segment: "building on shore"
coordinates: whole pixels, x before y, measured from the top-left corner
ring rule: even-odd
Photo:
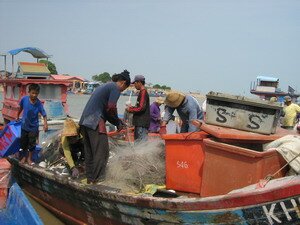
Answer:
[[[64,75],[50,75],[51,79],[57,80],[61,80],[70,81],[72,82],[71,86],[69,87],[69,91],[76,93],[81,90],[85,88],[84,85],[87,81],[86,79],[80,76],[73,76],[62,74]]]

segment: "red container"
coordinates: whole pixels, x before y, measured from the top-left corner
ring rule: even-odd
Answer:
[[[20,141],[19,141],[21,134],[21,121],[16,122],[14,121],[10,121],[0,133],[0,157],[5,157],[12,154],[16,153],[20,148]]]
[[[260,152],[237,146],[231,144],[227,144],[209,139],[204,140],[205,157],[203,169],[203,174],[201,192],[201,196],[204,197],[225,194],[235,189],[241,188],[258,182],[260,179],[264,179],[268,175],[273,174],[282,167],[286,163],[282,156],[275,150],[270,151]],[[280,177],[285,176],[286,170],[283,170],[277,174],[276,177]]]
[[[165,140],[166,156],[166,188],[186,192],[196,193],[200,194],[201,189],[202,173],[203,164],[204,160],[203,143],[203,139],[209,135],[202,131],[200,132],[190,133],[174,134],[164,135],[161,137]]]

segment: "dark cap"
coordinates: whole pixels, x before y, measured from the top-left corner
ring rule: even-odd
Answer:
[[[142,75],[137,75],[134,77],[134,81],[133,79],[132,84],[138,81],[145,81],[145,77]]]

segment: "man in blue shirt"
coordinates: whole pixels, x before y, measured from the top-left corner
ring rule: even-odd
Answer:
[[[199,105],[198,101],[192,96],[183,94],[184,93],[176,92],[171,92],[167,94],[165,101],[165,113],[163,118],[162,127],[162,131],[159,133],[165,133],[165,127],[168,122],[172,117],[173,114],[175,110],[176,109],[179,116],[182,121],[182,124],[180,132],[183,133],[187,132],[191,132],[199,130],[200,129],[192,124],[192,120],[199,119],[197,120],[202,120],[203,118],[203,112]]]
[[[21,129],[20,149],[21,159],[21,164],[26,162],[31,165],[33,164],[32,159],[32,153],[35,148],[37,140],[39,133],[39,114],[43,115],[44,123],[44,131],[48,131],[48,127],[46,113],[43,106],[41,102],[38,98],[40,88],[38,84],[30,84],[29,87],[29,95],[22,98],[19,104],[20,107],[17,116],[17,120],[19,120],[20,115],[23,110]],[[29,150],[29,156],[26,154]]]
[[[107,121],[116,126],[118,130],[122,129],[123,125],[122,121],[118,118],[117,107],[117,102],[120,96],[120,93],[130,85],[130,81],[129,72],[126,70],[121,73],[113,76],[113,82],[107,83],[95,89],[85,107],[79,122],[81,131],[84,139],[84,147],[87,183],[91,184],[103,181],[105,177],[105,171],[109,155],[109,149],[108,140],[105,123]]]

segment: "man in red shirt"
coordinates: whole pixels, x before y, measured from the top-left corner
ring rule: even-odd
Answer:
[[[139,92],[138,98],[135,106],[128,106],[127,109],[128,112],[133,113],[133,117],[134,133],[135,142],[146,141],[147,141],[147,137],[148,131],[150,124],[150,109],[149,96],[147,91],[145,87],[145,77],[142,75],[137,75],[132,83]]]

